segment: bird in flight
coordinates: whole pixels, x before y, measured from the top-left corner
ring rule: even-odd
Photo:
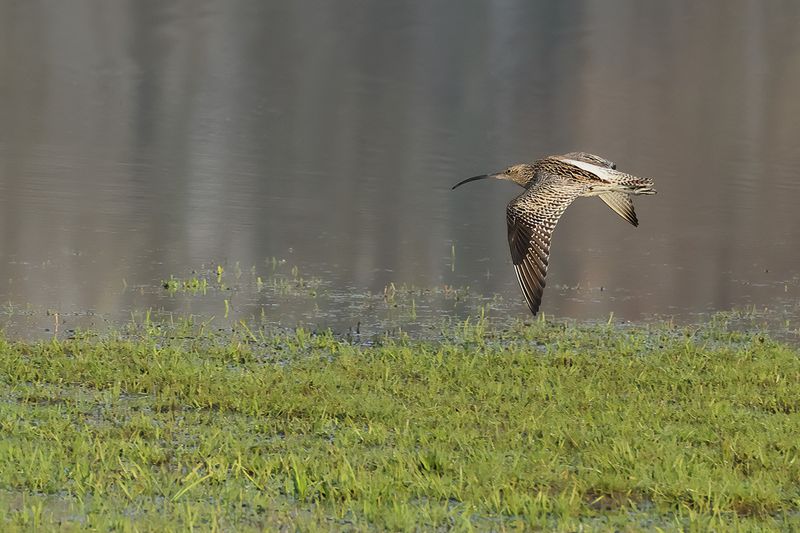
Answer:
[[[545,284],[551,237],[558,220],[569,205],[577,198],[583,196],[597,196],[619,215],[634,226],[639,226],[631,196],[656,194],[652,179],[638,177],[616,170],[616,164],[599,156],[583,152],[572,152],[567,154],[549,156],[529,164],[514,165],[499,173],[475,176],[457,183],[453,189],[465,183],[481,179],[492,178],[513,181],[527,190],[508,203],[506,213],[510,251],[517,278],[529,309],[535,316],[539,309]]]

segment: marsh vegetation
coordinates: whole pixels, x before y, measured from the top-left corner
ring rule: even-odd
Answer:
[[[149,530],[373,529],[550,530],[649,528],[681,529],[787,529],[800,527],[800,358],[796,348],[774,341],[760,330],[736,331],[722,314],[701,326],[582,324],[544,319],[498,326],[480,318],[441,327],[436,338],[413,338],[403,333],[365,335],[270,328],[242,321],[220,328],[212,321],[150,317],[104,333],[78,332],[70,338],[19,342],[0,339],[0,425],[0,504],[5,510],[3,530],[43,528]]]

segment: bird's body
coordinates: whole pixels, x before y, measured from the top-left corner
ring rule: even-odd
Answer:
[[[551,156],[536,161],[532,164],[515,165],[498,174],[476,176],[456,184],[453,188],[470,181],[491,177],[513,181],[527,190],[508,203],[507,213],[508,238],[512,259],[519,283],[529,308],[534,315],[538,312],[544,288],[552,233],[560,217],[573,200],[581,196],[598,196],[618,214],[633,225],[639,226],[630,195],[655,194],[652,180],[638,177],[618,171],[614,163],[596,155],[580,152],[573,152],[568,154]]]

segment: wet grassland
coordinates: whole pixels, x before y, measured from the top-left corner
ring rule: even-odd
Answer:
[[[35,341],[0,336],[0,520],[3,531],[111,529],[126,531],[215,530],[569,530],[728,530],[792,530],[800,526],[800,351],[756,329],[732,328],[730,316],[718,315],[697,326],[677,326],[668,322],[634,325],[578,323],[541,318],[529,323],[495,323],[484,317],[437,325],[435,335],[388,332],[369,335],[266,326],[255,321],[232,320],[222,329],[197,317],[148,317],[102,332],[85,331]],[[203,290],[172,278],[163,290]]]

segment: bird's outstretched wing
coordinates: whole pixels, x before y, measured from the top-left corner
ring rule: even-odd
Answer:
[[[624,219],[634,226],[638,226],[638,219],[635,212],[633,202],[629,194],[621,192],[611,192],[599,194],[600,199],[605,202],[608,206]],[[557,157],[564,159],[579,161],[609,169],[616,170],[616,163],[596,155],[584,152],[571,152]]]
[[[622,192],[608,192],[599,195],[600,199],[604,201],[607,205],[624,219],[634,226],[638,227],[638,219],[635,212],[633,202],[629,194]]]
[[[508,239],[513,263],[519,284],[532,314],[536,315],[540,305],[544,288],[552,234],[559,219],[568,206],[587,189],[587,185],[556,179],[546,179],[510,202],[507,208]]]

